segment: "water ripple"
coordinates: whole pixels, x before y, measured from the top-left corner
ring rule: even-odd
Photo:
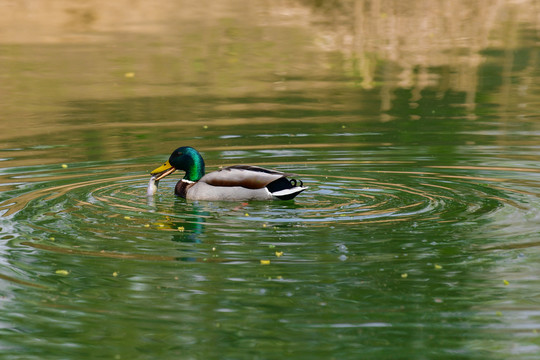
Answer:
[[[524,168],[432,166],[414,171],[392,170],[373,170],[357,168],[363,164],[342,164],[325,161],[324,165],[332,165],[326,174],[321,174],[320,163],[312,163],[300,176],[309,189],[293,202],[253,203],[192,203],[173,197],[174,179],[163,181],[156,197],[149,200],[144,193],[148,179],[144,172],[125,173],[125,166],[104,165],[80,169],[69,173],[41,169],[25,180],[24,185],[13,185],[22,178],[4,174],[3,183],[10,184],[13,196],[0,203],[2,238],[7,239],[19,238],[22,245],[48,251],[71,254],[157,261],[169,261],[183,257],[182,253],[172,256],[163,253],[154,245],[168,233],[168,238],[183,243],[199,243],[205,230],[213,227],[229,239],[240,238],[265,227],[286,226],[310,228],[377,224],[384,227],[403,222],[413,229],[423,226],[434,227],[441,223],[468,223],[496,218],[521,218],[538,214],[537,201],[539,194],[531,190],[531,178],[525,183],[514,175],[519,172],[538,173],[535,169]],[[521,235],[535,230],[516,222],[502,226],[500,222],[494,233]],[[134,245],[126,253],[126,247],[114,247],[114,239],[128,239]],[[233,251],[228,258],[219,261],[238,260]],[[295,164],[273,164],[274,167],[287,167]],[[208,257],[208,253],[204,252],[195,257]]]

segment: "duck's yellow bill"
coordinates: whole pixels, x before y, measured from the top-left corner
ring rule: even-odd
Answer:
[[[168,161],[161,166],[153,170],[150,174],[152,175],[156,175],[155,181],[156,180],[157,181],[173,173],[176,169]]]

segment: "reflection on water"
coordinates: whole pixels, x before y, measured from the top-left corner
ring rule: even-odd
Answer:
[[[404,7],[399,1],[368,1],[311,2],[307,1],[249,5],[232,1],[220,6],[212,4],[121,4],[57,2],[55,6],[46,6],[46,2],[31,7],[13,4],[9,8],[13,15],[1,22],[2,68],[10,70],[3,80],[1,138],[9,148],[42,144],[41,138],[47,136],[50,144],[82,143],[72,154],[73,160],[104,160],[126,156],[128,151],[162,151],[157,143],[148,140],[174,128],[174,139],[201,131],[204,125],[221,133],[221,126],[257,124],[294,119],[310,123],[327,123],[338,116],[342,125],[370,115],[378,120],[421,119],[448,117],[463,117],[469,119],[494,115],[494,106],[503,106],[507,114],[518,113],[536,98],[535,76],[538,55],[535,47],[537,23],[537,4],[533,1],[514,2],[502,1],[487,5],[480,2],[445,4],[435,0]],[[145,126],[149,120],[156,124],[155,132]],[[27,27],[27,17],[40,20]],[[123,18],[116,16],[118,8],[122,8]],[[169,135],[167,145],[176,146]],[[196,21],[204,14],[205,22]]]
[[[0,4],[9,15],[0,20],[0,298],[0,345],[6,358],[281,358],[424,357],[534,359],[540,350],[538,223],[540,219],[538,64],[538,5],[535,1],[453,2],[426,1],[412,4],[394,1],[181,2],[103,3],[98,0],[76,4],[69,1]],[[254,164],[298,174],[309,188],[292,202],[192,202],[173,197],[175,178],[163,180],[152,202],[147,201],[148,172],[172,149],[185,144],[202,150],[209,170],[232,164]]]

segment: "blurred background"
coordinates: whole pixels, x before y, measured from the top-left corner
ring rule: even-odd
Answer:
[[[249,123],[274,125],[282,121],[307,122],[317,127],[332,121],[361,121],[368,117],[378,121],[421,120],[434,115],[433,110],[455,103],[452,112],[473,121],[481,115],[491,113],[493,103],[505,108],[504,118],[527,105],[530,111],[537,111],[534,88],[538,59],[539,5],[537,1],[418,1],[406,4],[399,1],[199,1],[149,2],[131,1],[110,3],[97,1],[4,1],[0,2],[2,13],[9,14],[0,21],[1,66],[0,105],[0,135],[5,147],[36,144],[61,144],[77,141],[69,156],[75,160],[120,157],[134,151],[161,152],[161,143],[156,143],[154,138],[164,136],[168,147],[179,137],[201,131],[202,126],[244,126]]]

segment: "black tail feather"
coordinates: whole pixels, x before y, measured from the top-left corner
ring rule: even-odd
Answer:
[[[297,187],[303,187],[303,183],[301,180],[291,179],[290,180],[285,177],[282,177],[272,182],[265,187],[273,194],[279,191],[290,189]],[[301,188],[297,191],[279,196],[275,195],[274,196],[282,200],[288,200],[293,198],[306,189]]]
[[[267,185],[266,186],[267,189],[272,193],[282,190],[288,189],[292,188],[296,186],[297,182],[295,179],[290,180],[285,177],[282,177],[278,179],[273,181]]]

